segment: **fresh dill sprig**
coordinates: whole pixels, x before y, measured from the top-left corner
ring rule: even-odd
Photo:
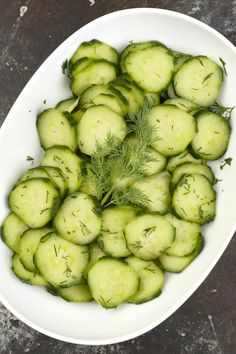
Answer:
[[[210,111],[219,115],[223,117],[229,121],[230,121],[232,113],[235,107],[225,107],[220,104],[216,102],[214,105],[210,106]]]
[[[132,187],[114,190],[111,196],[111,197],[110,201],[104,206],[106,207],[111,204],[120,205],[134,204],[139,206],[143,206],[148,204],[149,202],[149,198],[140,190],[135,187],[130,186]]]
[[[232,160],[233,160],[230,156],[229,158],[225,158],[221,166],[220,167],[221,170],[227,165],[231,166]]]

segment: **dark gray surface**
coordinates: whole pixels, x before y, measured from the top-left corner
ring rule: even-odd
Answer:
[[[195,17],[210,25],[219,31],[235,44],[236,40],[236,1],[225,0],[224,2],[217,0],[194,1],[176,0],[149,1],[141,0],[89,0],[36,0],[14,1],[0,0],[0,77],[1,81],[0,90],[0,123],[2,123],[12,104],[28,80],[48,55],[65,39],[76,30],[90,21],[106,13],[132,7],[154,7],[175,10]],[[138,353],[143,354],[172,354],[198,353],[231,354],[236,353],[236,309],[235,305],[236,285],[236,278],[234,273],[236,268],[236,240],[234,239],[230,244],[222,258],[207,279],[187,302],[173,315],[162,324],[145,335],[124,343],[114,345],[93,347],[69,344],[49,338],[31,329],[15,318],[4,306],[0,306],[0,353],[4,354],[17,353],[32,353],[99,354],[111,353],[128,354]]]

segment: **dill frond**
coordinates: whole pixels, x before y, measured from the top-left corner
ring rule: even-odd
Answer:
[[[223,106],[216,102],[214,105],[210,106],[210,111],[214,113],[223,117],[229,121],[230,121],[232,113],[235,107],[227,107]]]

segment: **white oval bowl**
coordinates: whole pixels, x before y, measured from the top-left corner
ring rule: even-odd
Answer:
[[[204,227],[205,247],[197,259],[181,274],[167,274],[163,292],[160,297],[141,305],[124,304],[117,309],[106,311],[95,303],[81,304],[68,303],[47,293],[44,289],[23,284],[11,273],[11,253],[4,244],[0,241],[0,267],[1,271],[0,292],[0,300],[14,315],[33,328],[51,337],[73,343],[93,345],[117,343],[141,335],[161,323],[184,303],[204,280],[221,256],[233,235],[236,228],[235,221],[234,200],[236,200],[236,185],[235,181],[236,169],[235,161],[236,141],[235,131],[233,126],[231,139],[226,156],[234,158],[231,167],[226,166],[223,171],[219,169],[220,161],[212,165],[217,177],[224,180],[216,186],[218,192],[217,205],[217,216],[215,221]],[[0,181],[1,190],[0,201],[0,222],[8,214],[7,197],[15,181],[31,164],[25,159],[29,155],[34,157],[37,165],[43,153],[40,147],[35,126],[35,122],[38,112],[46,107],[53,107],[58,101],[70,96],[66,78],[62,73],[61,66],[63,61],[71,56],[79,43],[96,38],[106,42],[121,50],[131,41],[158,40],[173,49],[195,55],[199,54],[208,55],[219,63],[219,56],[225,61],[228,75],[225,81],[220,99],[227,106],[235,106],[236,68],[236,49],[226,38],[210,27],[190,17],[171,11],[156,9],[131,9],[117,12],[101,17],[78,30],[54,51],[33,76],[19,96],[8,115],[0,131],[0,164],[1,168]],[[46,98],[46,104],[42,103]]]

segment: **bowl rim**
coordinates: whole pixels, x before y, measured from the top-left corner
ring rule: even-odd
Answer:
[[[236,223],[235,223],[228,235],[228,236],[220,250],[216,254],[212,262],[202,274],[194,286],[189,289],[183,297],[162,316],[155,321],[145,326],[141,329],[132,331],[127,334],[118,336],[113,338],[105,339],[86,340],[62,335],[53,332],[38,325],[24,315],[23,315],[13,306],[7,300],[0,292],[0,301],[9,311],[21,321],[38,332],[55,339],[74,344],[91,345],[108,345],[123,342],[137,337],[148,332],[160,324],[173,314],[176,310],[182,306],[203,282],[212,270],[223,253],[233,236],[236,229]],[[30,85],[31,80],[36,79],[41,73],[41,68],[46,61],[53,60],[54,56],[58,55],[61,45],[66,41],[70,39],[71,41],[76,36],[78,31],[89,28],[89,27],[102,21],[107,18],[116,18],[124,15],[149,14],[162,14],[181,19],[194,24],[210,32],[217,37],[236,54],[236,48],[226,37],[210,26],[188,15],[179,12],[166,9],[154,8],[147,7],[149,8],[132,8],[115,11],[99,17],[91,21],[77,30],[64,40],[43,62],[27,82],[15,101],[7,115],[0,129],[0,139],[4,134],[8,124],[10,121],[10,114],[14,107],[17,101],[21,99],[22,94],[26,92]]]

